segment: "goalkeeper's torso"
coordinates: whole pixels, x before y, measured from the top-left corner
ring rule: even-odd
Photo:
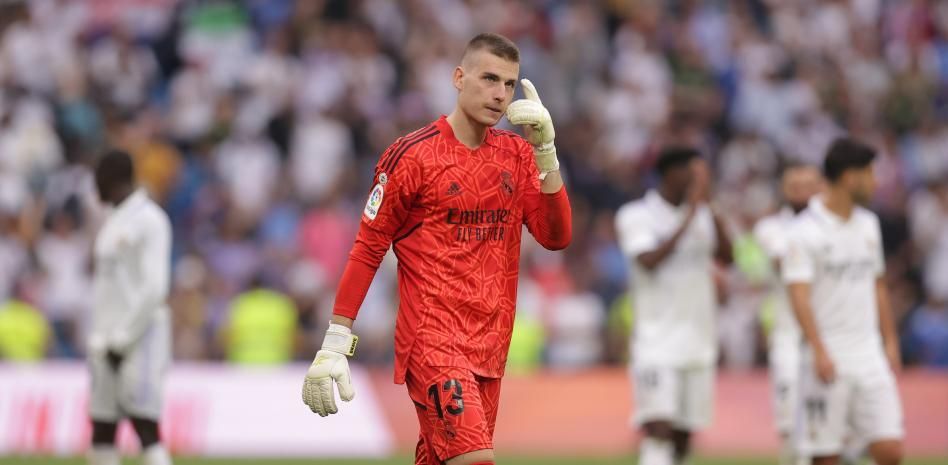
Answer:
[[[403,382],[408,360],[428,365],[464,367],[483,377],[502,377],[514,319],[519,266],[521,235],[526,213],[538,202],[539,186],[531,148],[522,138],[511,132],[489,129],[484,143],[475,150],[468,149],[455,138],[444,117],[430,125],[397,141],[382,158],[376,171],[376,182],[363,215],[363,222],[373,228],[392,231],[392,246],[397,257],[400,304],[396,325],[396,382]]]

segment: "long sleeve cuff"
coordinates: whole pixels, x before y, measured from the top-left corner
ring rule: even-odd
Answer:
[[[536,237],[537,241],[546,248],[552,250],[558,250],[566,248],[571,243],[572,233],[571,208],[565,186],[555,193],[549,194],[541,194],[539,222]]]
[[[355,319],[362,304],[376,272],[377,268],[357,260],[350,258],[346,266],[339,284],[334,305],[333,314],[352,319]]]

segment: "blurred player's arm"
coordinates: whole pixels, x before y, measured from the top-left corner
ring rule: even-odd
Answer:
[[[758,222],[755,226],[752,234],[754,239],[771,261],[771,265],[776,274],[779,276],[781,272],[781,259],[786,252],[787,246],[780,231],[774,231],[774,224],[764,220]]]
[[[896,327],[887,285],[884,277],[877,277],[875,289],[877,300],[879,324],[886,354],[892,370],[898,372],[901,368],[901,358],[897,328]]]
[[[307,372],[302,391],[303,402],[315,413],[325,416],[338,412],[333,386],[338,387],[340,398],[345,401],[351,400],[355,394],[347,358],[355,353],[358,337],[352,334],[351,328],[378,268],[396,234],[405,224],[420,183],[423,178],[418,165],[410,153],[403,153],[400,162],[389,166],[387,174],[380,166],[392,156],[397,144],[393,144],[382,156],[376,171],[375,182],[362,216],[359,229],[337,290],[332,319],[321,346]]]
[[[717,211],[715,207],[710,207],[715,230],[716,244],[714,254],[715,259],[726,265],[733,263],[733,252],[731,239],[725,223],[723,219]]]
[[[804,241],[800,238],[801,233],[791,231],[787,255],[783,261],[782,268],[783,281],[786,283],[790,302],[794,315],[799,325],[806,342],[812,349],[818,376],[825,383],[831,383],[835,378],[835,368],[830,358],[819,333],[812,308],[811,291],[811,284],[815,275],[815,263]]]
[[[636,259],[639,264],[646,269],[652,271],[667,259],[675,249],[679,241],[693,220],[696,214],[697,208],[695,203],[690,203],[685,217],[682,222],[672,235],[665,239],[659,242],[657,246],[636,255]],[[630,225],[630,227],[636,227],[641,228],[641,225]]]
[[[127,353],[131,346],[142,337],[157,312],[168,299],[170,284],[171,240],[171,226],[166,217],[157,216],[154,220],[140,226],[144,232],[140,246],[141,254],[138,261],[140,280],[133,281],[126,273],[117,273],[118,279],[122,280],[121,287],[129,304],[129,309],[116,324],[108,336],[107,348],[114,355]]]
[[[893,371],[897,372],[901,370],[901,357],[898,333],[893,312],[887,284],[885,280],[885,253],[883,248],[881,227],[877,217],[873,217],[875,221],[874,230],[876,249],[874,254],[875,290],[877,305],[879,326],[886,356]]]
[[[793,312],[807,343],[813,350],[818,375],[823,382],[830,383],[835,379],[835,368],[822,341],[817,328],[811,304],[809,283],[796,282],[788,284],[788,293]]]
[[[715,232],[715,241],[714,258],[723,264],[727,265],[733,262],[732,246],[729,233],[727,229],[726,224],[713,200],[711,173],[706,161],[697,158],[691,165],[694,172],[694,180],[689,190],[689,203],[693,205],[706,204],[711,214]]]

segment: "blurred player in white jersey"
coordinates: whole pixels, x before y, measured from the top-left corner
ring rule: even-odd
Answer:
[[[645,434],[640,447],[640,465],[670,465],[683,463],[689,453],[691,433],[707,426],[712,416],[714,375],[717,356],[715,316],[717,298],[712,276],[715,258],[726,263],[731,262],[731,244],[721,219],[709,205],[710,183],[707,165],[692,148],[666,148],[658,159],[657,170],[661,178],[660,186],[646,194],[644,198],[625,205],[617,212],[616,223],[620,246],[633,268],[633,306],[636,314],[631,373],[634,380],[636,405],[635,420]]]
[[[171,249],[171,228],[168,216],[143,190],[135,185],[133,164],[129,154],[114,150],[103,157],[96,168],[95,177],[100,199],[111,208],[95,239],[94,303],[92,329],[88,339],[88,361],[91,373],[90,416],[93,424],[92,447],[88,456],[90,465],[118,465],[120,461],[115,442],[117,424],[123,417],[130,420],[140,440],[145,465],[167,465],[172,461],[159,440],[159,420],[162,404],[162,382],[171,357],[170,314],[166,304],[169,288]]]
[[[900,367],[898,341],[884,278],[884,259],[879,219],[874,213],[860,206],[870,200],[875,184],[872,168],[875,152],[868,146],[850,139],[839,139],[831,145],[824,162],[824,174],[829,184],[826,193],[811,199],[808,208],[796,218],[789,234],[789,248],[783,262],[783,275],[794,312],[805,340],[800,389],[804,418],[798,422],[800,453],[811,457],[814,465],[833,465],[839,463],[847,436],[868,440],[870,454],[877,465],[897,465],[902,459],[902,410],[894,374]]]
[[[801,334],[793,314],[782,281],[777,279],[774,288],[775,318],[769,341],[769,360],[771,380],[773,389],[775,426],[782,440],[781,465],[808,463],[808,458],[797,455],[792,439],[798,398]],[[822,182],[820,173],[815,167],[806,165],[790,165],[784,169],[781,179],[781,188],[784,205],[779,212],[761,219],[754,227],[754,238],[772,261],[779,275],[782,260],[787,250],[789,239],[787,233],[795,217],[805,209],[810,198],[819,192]]]

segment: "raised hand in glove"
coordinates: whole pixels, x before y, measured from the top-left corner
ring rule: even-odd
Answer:
[[[522,79],[521,82],[525,98],[513,102],[507,107],[506,116],[512,124],[523,126],[525,137],[533,147],[536,164],[542,181],[548,173],[559,169],[559,163],[556,156],[556,149],[554,144],[555,132],[549,111],[544,107],[532,82],[528,79]]]

